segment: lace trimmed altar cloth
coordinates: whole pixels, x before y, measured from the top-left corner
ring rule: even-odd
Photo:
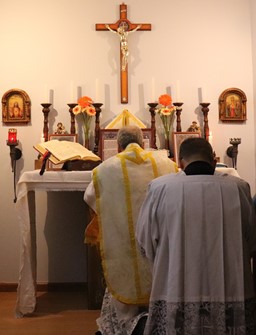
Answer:
[[[91,180],[91,171],[46,171],[43,175],[39,175],[39,170],[35,170],[33,171],[28,171],[23,173],[18,182],[17,187],[17,200],[16,207],[18,219],[20,226],[21,238],[20,263],[19,278],[17,294],[17,298],[15,314],[17,318],[23,317],[24,315],[33,313],[36,306],[36,268],[37,264],[36,253],[36,224],[35,191],[85,191],[86,188]]]

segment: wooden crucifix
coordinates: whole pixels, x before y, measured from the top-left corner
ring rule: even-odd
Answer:
[[[128,34],[129,34],[138,30],[145,31],[151,31],[151,24],[141,24],[131,23],[127,18],[127,5],[123,3],[120,6],[120,16],[119,20],[115,23],[109,24],[96,24],[96,31],[104,31],[108,30],[112,32],[117,34],[120,39],[120,69],[121,99],[121,103],[124,104],[128,103],[128,57],[129,53],[128,46]]]

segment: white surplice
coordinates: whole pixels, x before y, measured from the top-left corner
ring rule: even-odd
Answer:
[[[207,334],[212,335],[235,334],[255,334],[255,295],[250,264],[250,255],[256,248],[256,226],[254,209],[252,203],[249,185],[241,179],[224,174],[208,175],[195,175],[187,176],[183,173],[161,177],[151,182],[148,194],[141,209],[137,224],[136,237],[143,253],[153,264],[153,282],[150,300],[149,315],[144,335],[168,335],[173,334],[192,335]]]

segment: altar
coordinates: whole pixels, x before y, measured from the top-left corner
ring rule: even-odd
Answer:
[[[36,252],[37,248],[36,227],[36,211],[35,192],[40,191],[51,192],[78,191],[83,193],[91,180],[91,171],[47,171],[41,176],[38,170],[34,170],[23,173],[17,185],[17,200],[16,207],[21,233],[20,260],[19,280],[17,294],[17,300],[15,313],[17,318],[33,313],[36,306],[37,257]],[[88,299],[88,305],[90,309],[96,309],[100,307],[102,295],[96,287],[94,271],[99,271],[95,265],[90,269],[89,267],[92,262],[88,258],[95,257],[95,251],[89,247],[87,255],[88,278],[87,277]]]

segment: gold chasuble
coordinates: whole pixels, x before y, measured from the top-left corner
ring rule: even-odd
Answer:
[[[139,145],[132,143],[127,146],[126,150],[107,160],[93,170],[93,181],[96,197],[96,209],[99,225],[99,238],[102,263],[105,278],[108,289],[115,298],[122,302],[130,304],[144,304],[148,302],[151,286],[151,270],[148,261],[141,254],[135,238],[135,227],[139,211],[146,194],[149,182],[153,179],[164,174],[177,172],[177,165],[161,152],[155,151],[145,151]]]

